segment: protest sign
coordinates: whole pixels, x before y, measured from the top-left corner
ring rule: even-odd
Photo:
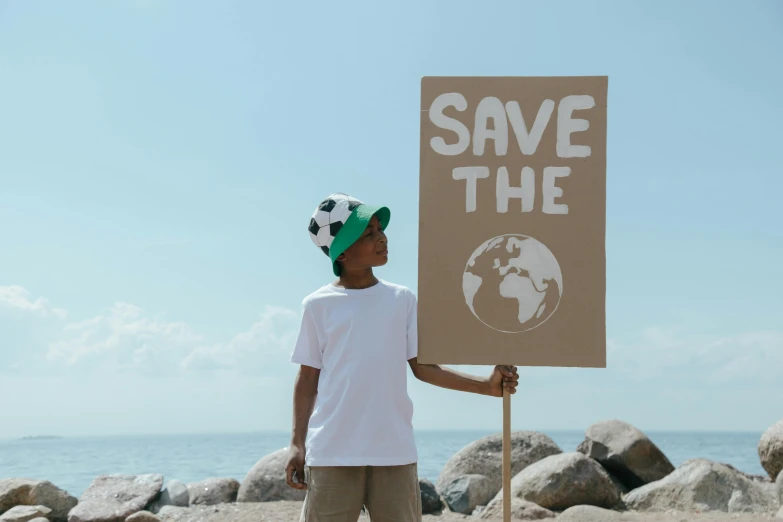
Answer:
[[[441,364],[505,364],[537,366],[605,367],[605,284],[606,140],[607,77],[426,77],[421,80],[419,276],[419,362]]]

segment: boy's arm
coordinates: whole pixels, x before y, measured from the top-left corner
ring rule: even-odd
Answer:
[[[497,397],[502,397],[504,387],[513,395],[516,391],[518,377],[517,368],[512,366],[499,365],[495,367],[492,374],[488,377],[480,377],[460,372],[437,365],[425,364],[419,364],[415,356],[408,361],[414,376],[421,381],[443,388]]]
[[[305,444],[309,423],[314,407],[317,393],[320,370],[306,365],[301,365],[294,385],[293,418],[292,437],[289,450],[289,455],[286,467],[286,481],[290,487],[302,490],[306,489],[304,469],[306,449]],[[297,482],[292,481],[294,473],[296,474]]]

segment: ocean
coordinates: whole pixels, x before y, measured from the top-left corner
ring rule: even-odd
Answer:
[[[124,473],[128,474],[161,473],[167,481],[175,478],[187,483],[211,477],[233,477],[240,481],[260,458],[287,445],[290,433],[271,433],[127,436],[13,440],[0,440],[0,478],[27,478],[48,480],[79,498],[95,477],[102,474]],[[746,473],[765,475],[757,454],[757,445],[762,433],[690,432],[646,432],[676,467],[690,458],[703,458],[729,464]],[[416,438],[419,455],[419,475],[434,482],[448,459],[457,451],[471,442],[493,432],[475,431],[416,431]],[[584,437],[583,431],[546,431],[565,452],[574,451]]]

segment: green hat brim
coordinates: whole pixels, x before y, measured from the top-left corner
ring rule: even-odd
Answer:
[[[377,215],[379,221],[382,229],[386,229],[390,220],[390,210],[386,207],[381,206],[379,207],[364,205],[359,205],[351,214],[334,239],[329,249],[330,258],[332,263],[333,271],[336,276],[340,276],[340,271],[337,259],[342,253],[357,241],[368,227],[372,218]]]

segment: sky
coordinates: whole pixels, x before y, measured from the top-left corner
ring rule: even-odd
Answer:
[[[537,2],[255,2],[153,1],[43,3],[18,0],[0,3],[0,413],[0,438],[40,435],[76,436],[290,430],[295,367],[287,361],[297,332],[302,298],[332,278],[325,257],[311,242],[305,228],[314,208],[328,194],[339,191],[393,209],[389,264],[377,272],[384,279],[417,289],[419,102],[421,76],[553,76],[608,75],[607,188],[607,369],[520,367],[520,387],[511,404],[513,429],[580,430],[603,419],[621,418],[645,430],[764,430],[783,416],[783,279],[780,275],[783,233],[783,157],[780,153],[783,115],[783,4],[775,1]],[[416,429],[502,429],[502,408],[499,399],[443,390],[408,377]],[[458,367],[463,371],[487,376],[490,367]]]

